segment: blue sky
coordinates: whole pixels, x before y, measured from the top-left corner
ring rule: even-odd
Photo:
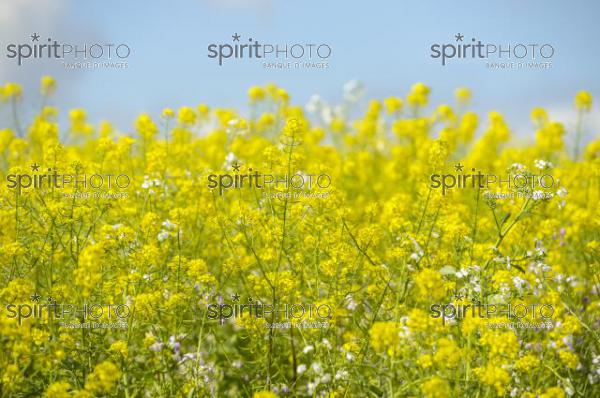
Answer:
[[[450,102],[455,87],[468,86],[474,90],[473,109],[480,112],[498,110],[506,114],[509,122],[521,137],[533,136],[529,124],[529,111],[535,106],[546,106],[556,118],[573,123],[572,98],[578,90],[587,89],[599,100],[600,26],[596,20],[600,12],[600,3],[593,1],[497,1],[493,2],[377,1],[362,2],[245,0],[179,1],[115,1],[89,2],[58,0],[0,0],[0,79],[22,83],[27,91],[26,105],[35,106],[39,78],[46,74],[57,76],[59,89],[53,101],[61,110],[85,106],[93,122],[108,118],[124,131],[129,131],[136,115],[143,111],[157,115],[163,107],[175,107],[206,102],[215,106],[246,107],[246,91],[249,86],[273,82],[287,89],[295,103],[304,104],[314,93],[333,103],[340,99],[344,83],[355,78],[366,86],[366,99],[405,94],[413,83],[421,81],[432,87],[432,104]],[[27,43],[33,32],[65,42],[75,43],[98,42],[126,43],[133,49],[126,70],[66,70],[56,61],[34,60],[19,67],[5,57],[7,43]],[[267,43],[327,43],[332,49],[328,70],[265,70],[259,63],[246,60],[227,62],[222,66],[207,57],[207,46],[212,43],[231,43],[234,32]],[[551,43],[555,50],[550,70],[489,70],[481,60],[455,60],[444,66],[429,57],[432,43],[454,43],[457,32],[490,43]],[[597,102],[588,121],[594,128],[600,125]]]

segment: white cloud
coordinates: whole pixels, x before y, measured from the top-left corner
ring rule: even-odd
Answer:
[[[65,7],[65,1],[61,0],[4,0],[0,2],[0,35],[3,47],[9,42],[25,42],[28,36],[34,32],[50,32],[60,25],[63,18]],[[18,67],[13,63],[5,62],[7,60],[1,60],[0,65],[0,82],[4,82],[15,75]]]

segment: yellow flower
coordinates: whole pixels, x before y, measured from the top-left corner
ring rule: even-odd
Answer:
[[[187,272],[192,280],[202,283],[213,284],[217,281],[210,273],[207,266],[205,261],[201,259],[194,259],[189,262],[187,266],[188,268]]]
[[[466,87],[460,87],[455,90],[455,96],[458,102],[459,103],[463,104],[468,102],[472,97],[472,93],[470,89]]]
[[[204,104],[201,104],[197,106],[197,110],[199,114],[203,117],[207,117],[209,115],[210,109],[208,105]]]
[[[403,100],[397,97],[389,97],[384,100],[384,104],[386,108],[386,111],[391,114],[397,113],[401,111],[403,106]]]
[[[400,348],[401,338],[400,339],[401,324],[397,322],[375,322],[369,332],[371,345],[376,352],[386,353],[391,357],[395,356]]]
[[[451,389],[449,383],[445,380],[438,376],[434,376],[426,381],[421,385],[421,390],[426,398],[447,398],[451,396]]]
[[[425,369],[431,367],[433,364],[433,360],[431,355],[427,354],[420,356],[416,361],[419,366]]]
[[[80,252],[78,266],[73,272],[75,285],[81,289],[81,295],[84,297],[89,297],[94,288],[97,287],[102,277],[101,270],[101,262],[103,251],[101,245],[89,245]]]
[[[577,109],[584,111],[588,111],[591,109],[592,103],[592,96],[589,92],[585,91],[580,91],[576,94],[575,99],[575,104]]]
[[[436,112],[440,120],[444,122],[453,122],[456,118],[456,117],[452,108],[448,105],[443,104],[437,107]]]
[[[127,357],[129,353],[128,347],[126,342],[123,340],[118,340],[111,344],[109,350],[118,354],[122,355],[123,357]]]
[[[437,349],[434,355],[433,359],[439,366],[444,367],[452,367],[456,366],[459,362],[461,358],[461,353],[460,349],[454,340],[451,340],[447,338],[440,338],[437,343]]]
[[[449,154],[449,150],[447,142],[443,140],[434,140],[429,149],[428,155],[428,159],[429,163],[432,167],[432,169],[436,170],[443,166]]]
[[[71,387],[69,383],[64,381],[57,381],[59,382],[54,382],[47,387],[45,394],[45,398],[67,398],[71,397],[69,390]]]
[[[499,332],[485,330],[482,334],[480,341],[481,343],[489,348],[490,356],[496,359],[508,359],[515,358],[518,353],[519,347],[519,342],[517,336],[513,331]]]
[[[266,91],[262,87],[256,86],[252,86],[248,91],[248,96],[251,102],[254,103],[259,102],[264,100],[266,95]]]
[[[427,105],[429,97],[430,88],[422,83],[415,83],[411,88],[411,90],[407,97],[407,100],[410,105],[422,107]]]
[[[164,108],[162,111],[161,116],[166,119],[169,119],[174,117],[175,115],[175,113],[173,109],[169,108]]]
[[[492,364],[489,364],[484,367],[475,368],[473,371],[482,383],[494,388],[496,391],[498,396],[503,396],[505,392],[507,386],[510,381],[510,374],[505,370]]]
[[[420,298],[429,298],[435,300],[441,300],[446,296],[446,292],[442,275],[436,271],[428,268],[424,268],[415,275],[415,282],[418,292]]]
[[[528,354],[518,359],[515,363],[515,368],[520,371],[524,373],[531,373],[535,372],[541,361],[534,355]]]
[[[548,121],[548,115],[545,109],[540,107],[535,107],[531,112],[531,119],[533,123],[540,127],[545,125]]]
[[[7,385],[22,377],[19,368],[16,364],[10,364],[6,366],[4,370],[0,375],[1,376],[0,381],[2,381],[2,383]]]
[[[197,116],[193,109],[185,106],[178,109],[178,120],[181,124],[188,125],[194,124],[196,122]]]
[[[151,140],[158,132],[158,128],[153,121],[149,115],[145,113],[141,113],[138,117],[135,123],[135,127],[140,136],[146,140]]]
[[[559,387],[552,387],[547,389],[546,388],[545,392],[540,395],[539,394],[539,398],[563,398],[567,397],[563,389]]]
[[[279,88],[276,93],[276,99],[285,104],[287,104],[287,102],[289,102],[290,97],[288,93],[285,89]]]
[[[564,143],[563,138],[565,131],[564,127],[562,123],[554,122],[547,122],[543,127],[536,131],[536,140],[541,148],[545,151],[556,151],[560,150],[564,147]]]
[[[69,113],[69,117],[72,125],[77,125],[84,124],[86,121],[87,115],[85,110],[80,108],[76,109],[72,109]]]
[[[56,88],[56,82],[54,78],[50,76],[43,76],[41,79],[41,85],[40,90],[42,95],[47,96],[51,95],[55,92]]]
[[[277,395],[274,393],[270,391],[261,391],[253,394],[253,398],[277,398]]]
[[[85,390],[99,395],[111,393],[115,388],[118,381],[121,376],[121,373],[117,367],[117,366],[110,362],[105,361],[95,366],[93,371],[88,377],[85,383]]]
[[[2,96],[4,100],[11,99],[17,99],[21,98],[22,94],[22,86],[16,83],[10,82],[5,84],[2,91]]]
[[[579,359],[575,353],[569,351],[563,350],[562,350],[558,352],[560,360],[570,369],[575,369],[578,367],[579,363]]]

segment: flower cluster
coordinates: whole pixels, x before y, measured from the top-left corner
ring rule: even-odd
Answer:
[[[21,86],[12,82],[0,87],[4,125],[0,131],[0,304],[0,396],[93,397],[327,397],[410,396],[436,397],[473,396],[556,397],[600,395],[600,212],[600,137],[595,136],[585,145],[587,113],[594,105],[590,93],[577,93],[574,111],[581,118],[574,132],[539,107],[532,111],[533,130],[528,145],[514,145],[509,124],[498,111],[482,117],[469,110],[471,90],[458,88],[454,104],[430,105],[431,88],[419,82],[403,95],[365,102],[363,86],[353,81],[344,87],[343,103],[334,106],[315,96],[306,107],[295,105],[287,91],[273,84],[248,90],[248,113],[201,104],[163,111],[158,117],[142,113],[125,134],[107,122],[91,123],[84,109],[71,109],[66,127],[58,124],[58,110],[49,105],[57,86],[51,77],[41,80],[42,109],[29,121],[20,120],[25,101]],[[546,192],[489,199],[477,184],[443,193],[431,187],[430,175],[463,175],[473,168],[492,176],[550,174],[555,182]],[[513,322],[498,312],[484,318],[469,310],[462,317],[433,317],[431,307],[509,305],[552,307],[548,328],[490,327]],[[63,319],[50,314],[52,303],[128,307],[128,316],[115,328],[114,313],[107,310],[91,322],[78,311]],[[109,185],[108,177],[127,176],[128,186]],[[40,307],[39,297],[52,298],[40,315],[26,310]],[[539,320],[530,312],[518,322],[533,324]],[[324,174],[329,182],[324,188],[313,182]]]

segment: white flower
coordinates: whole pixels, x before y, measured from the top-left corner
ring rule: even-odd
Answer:
[[[298,365],[297,369],[297,373],[300,374],[304,373],[307,369],[307,366],[305,364],[301,364],[299,365]]]
[[[513,278],[513,282],[514,286],[518,289],[522,289],[524,287],[528,284],[527,281],[518,276],[516,276]]]
[[[317,113],[320,108],[323,107],[324,103],[320,96],[316,95],[312,95],[309,99],[309,100],[305,106],[306,110],[310,113]]]
[[[184,363],[189,360],[194,360],[196,357],[196,353],[185,353],[181,358],[181,360],[177,363],[181,364]]]
[[[149,176],[145,175],[144,177],[144,181],[141,186],[144,189],[148,189],[150,186]]]
[[[565,386],[564,388],[567,395],[570,396],[574,395],[574,390],[569,386]]]
[[[177,226],[176,224],[171,222],[171,221],[167,219],[163,223],[162,221],[162,226],[169,230],[172,230],[176,228]]]
[[[346,308],[349,310],[353,311],[354,310],[358,307],[358,303],[355,301],[351,295],[347,295],[349,296],[346,296],[347,302]]]
[[[344,380],[348,378],[349,374],[346,370],[342,369],[341,369],[337,371],[335,377],[336,380]]]
[[[149,176],[145,175],[147,176],[144,176],[144,181],[141,186],[144,189],[149,189],[152,187],[157,187],[162,185],[162,183],[160,180],[156,179],[151,180]],[[152,193],[153,193],[152,189],[151,192]]]
[[[242,361],[240,360],[235,360],[232,364],[233,367],[237,369],[240,369],[243,365]]]
[[[352,80],[343,85],[344,97],[345,100],[351,102],[355,102],[359,100],[363,95],[365,90],[363,84],[356,80]]]
[[[234,162],[236,159],[236,157],[234,153],[233,152],[229,152],[226,157],[226,164],[230,164]]]
[[[169,238],[170,235],[168,231],[162,230],[158,233],[157,238],[159,242],[161,242]]]
[[[311,366],[312,370],[317,374],[321,374],[322,373],[322,369],[321,365],[317,362],[313,362]]]
[[[164,344],[160,342],[156,341],[158,342],[153,343],[149,348],[151,350],[156,352],[161,351],[164,346]]]
[[[448,325],[452,326],[458,323],[457,322],[453,317],[452,317],[443,316],[444,320],[444,323]]]
[[[519,163],[514,163],[508,168],[512,171],[515,172],[519,172],[525,169],[525,167],[523,164]]]
[[[301,351],[305,354],[306,354],[314,350],[314,346],[310,345],[307,345],[309,346],[303,347],[305,348]]]
[[[457,272],[456,272],[455,276],[460,279],[461,279],[469,275],[469,271],[467,269],[463,268],[462,268]]]
[[[421,247],[418,242],[414,238],[410,237],[410,239],[413,244],[415,248],[416,253],[419,257],[423,257],[424,253],[423,249]]]
[[[535,162],[534,163],[535,167],[541,170],[549,169],[554,167],[554,166],[551,162],[543,160],[537,159],[533,161]]]
[[[333,110],[329,107],[324,107],[321,112],[321,117],[326,124],[331,124],[334,118],[334,114]]]

